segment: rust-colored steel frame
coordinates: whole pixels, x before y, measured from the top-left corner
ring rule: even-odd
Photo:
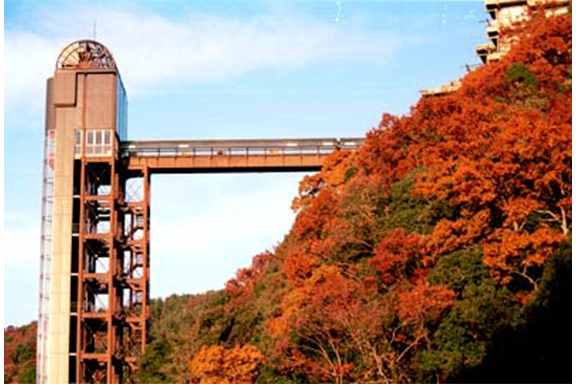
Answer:
[[[77,196],[79,208],[77,269],[77,302],[75,306],[77,319],[76,332],[76,381],[80,383],[118,383],[122,377],[122,356],[120,348],[123,328],[117,318],[118,309],[122,306],[116,277],[118,268],[118,244],[115,237],[118,231],[120,213],[117,207],[121,196],[119,178],[115,157],[83,157],[74,165],[80,168],[79,192]]]
[[[123,218],[121,231],[122,237],[121,273],[119,278],[123,299],[122,318],[126,331],[123,348],[125,357],[127,377],[131,377],[137,368],[137,359],[144,351],[147,339],[149,312],[149,274],[150,206],[150,174],[147,168],[125,172],[123,182],[123,196],[121,207]]]
[[[149,252],[150,174],[148,169],[125,171],[114,156],[106,158],[91,158],[83,156],[75,165],[81,167],[79,184],[81,188],[76,196],[80,209],[77,230],[78,250],[74,264],[77,268],[77,300],[72,299],[72,312],[76,316],[75,347],[71,352],[76,352],[75,376],[73,381],[80,383],[117,383],[129,379],[135,371],[138,357],[144,352],[147,338],[149,310]],[[137,190],[130,189],[135,182],[141,184]]]

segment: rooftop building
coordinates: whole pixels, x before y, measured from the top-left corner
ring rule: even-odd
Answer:
[[[461,81],[459,80],[455,80],[436,88],[432,88],[424,90],[421,91],[421,95],[425,97],[432,96],[439,96],[454,92],[458,90],[461,86]]]
[[[529,16],[529,10],[534,8],[543,7],[547,16],[562,14],[569,11],[570,0],[485,0],[485,8],[491,19],[488,21],[487,30],[488,43],[483,44],[476,46],[476,51],[483,63],[487,63],[498,60],[509,51],[516,37],[512,34],[506,36],[502,34],[502,31],[513,26],[516,23],[527,20]]]

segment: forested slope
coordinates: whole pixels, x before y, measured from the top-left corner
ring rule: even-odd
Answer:
[[[331,156],[319,174],[303,179],[293,208],[299,213],[289,234],[273,252],[255,256],[251,267],[239,271],[222,292],[214,293],[177,310],[184,316],[177,327],[178,341],[158,335],[147,355],[145,364],[157,364],[178,373],[157,375],[144,367],[140,374],[142,382],[155,380],[213,383],[238,382],[438,382],[569,382],[571,378],[571,50],[571,15],[551,18],[536,15],[520,34],[520,42],[501,61],[480,68],[464,77],[461,90],[447,96],[422,98],[406,117],[383,116],[380,125],[368,134],[365,146],[355,153],[340,151]]]
[[[35,368],[36,358],[36,343],[37,325],[35,321],[31,323],[20,327],[9,327],[4,329],[4,383],[34,383],[36,379],[35,376],[36,372]]]

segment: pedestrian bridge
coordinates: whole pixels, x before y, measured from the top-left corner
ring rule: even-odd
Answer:
[[[226,172],[230,173],[251,172],[280,172],[313,171],[320,170],[324,159],[336,150],[355,150],[364,142],[364,138],[315,138],[309,139],[236,140],[192,140],[128,141],[122,143],[122,155],[126,162],[128,170],[148,169],[150,173],[162,174],[181,173],[213,173]]]

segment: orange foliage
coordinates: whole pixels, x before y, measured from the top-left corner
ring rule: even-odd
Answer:
[[[418,284],[410,291],[399,294],[399,302],[398,315],[404,324],[421,324],[439,319],[443,311],[453,305],[457,295],[452,291],[442,286],[433,286],[425,284]]]
[[[230,350],[217,345],[208,346],[204,346],[194,357],[190,363],[190,371],[193,378],[200,384],[246,384],[253,383],[258,375],[258,368],[264,361],[264,357],[260,351],[252,345],[236,346]]]
[[[293,251],[288,254],[283,263],[282,270],[289,282],[294,286],[300,286],[305,279],[307,279],[315,268],[318,262],[318,258],[307,253],[302,253],[298,251]]]
[[[485,258],[485,262],[492,271],[495,277],[505,283],[511,282],[514,276],[519,276],[525,279],[531,284],[532,288],[537,289],[537,283],[535,279],[530,273],[534,269],[540,269],[553,251],[557,249],[564,236],[561,232],[555,231],[547,227],[543,227],[532,233],[515,231],[508,229],[501,229],[494,232],[490,239],[484,246]]]
[[[343,184],[346,179],[346,171],[355,163],[357,154],[353,152],[345,150],[339,150],[334,152],[324,160],[321,172],[311,176],[305,176],[299,186],[299,196],[293,200],[292,208],[297,211],[310,205],[320,191],[329,187],[335,188]]]
[[[434,256],[451,253],[459,249],[465,248],[481,240],[488,231],[489,227],[490,212],[486,208],[474,214],[471,218],[465,219],[460,219],[453,221],[443,219],[437,223],[432,234],[429,238],[427,244],[430,251]]]
[[[416,233],[411,233],[407,235],[402,228],[397,228],[385,236],[375,249],[375,255],[369,262],[370,266],[379,272],[383,283],[390,284],[413,278],[415,270],[422,265],[420,258],[422,236]]]
[[[242,304],[249,300],[253,297],[255,287],[264,274],[271,261],[271,255],[268,253],[261,253],[253,258],[251,267],[238,270],[235,278],[229,280],[226,284],[225,292],[234,299],[230,302],[232,306],[237,306]]]
[[[330,378],[340,383],[347,377],[353,366],[345,357],[346,347],[343,343],[341,331],[342,322],[351,315],[348,307],[353,290],[353,283],[344,278],[335,266],[322,265],[315,270],[302,286],[291,291],[284,299],[282,303],[282,315],[269,323],[269,330],[276,339],[276,350],[281,354],[283,361],[282,368],[287,371],[305,367],[309,375],[318,377],[322,382]],[[298,352],[289,338],[291,331],[307,345],[306,349],[314,355],[318,356],[319,360],[314,363]]]
[[[302,208],[297,217],[291,231],[291,235],[298,239],[317,237],[321,234],[326,223],[337,214],[338,199],[333,190],[328,190],[324,189],[312,200],[308,204],[307,206]]]

